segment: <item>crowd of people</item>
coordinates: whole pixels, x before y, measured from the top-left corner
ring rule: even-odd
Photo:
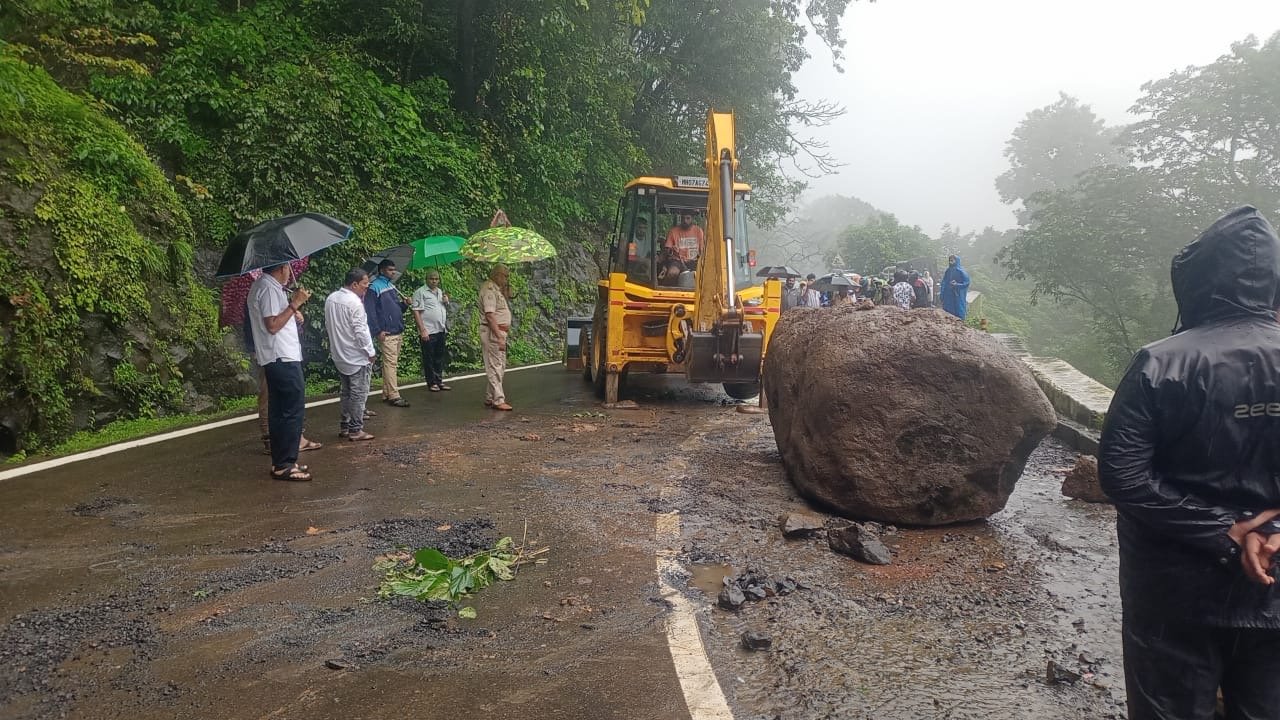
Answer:
[[[851,273],[833,273],[824,283],[811,272],[803,280],[793,277],[786,278],[783,290],[783,311],[798,307],[838,307],[866,301],[879,305],[894,306],[904,310],[940,306],[947,312],[963,320],[967,315],[967,297],[970,279],[956,254],[948,257],[948,267],[940,282],[935,282],[930,270],[889,269],[879,275]]]
[[[429,392],[451,391],[445,380],[448,300],[437,271],[428,272],[425,284],[406,298],[394,283],[401,276],[393,260],[379,262],[374,275],[361,268],[350,269],[341,286],[326,297],[323,310],[330,354],[340,379],[340,412],[338,437],[351,443],[375,439],[365,428],[365,421],[378,413],[366,407],[374,366],[380,352],[383,382],[381,397],[386,406],[408,408],[398,383],[398,366],[406,330],[405,313],[412,311],[426,385]],[[306,391],[299,329],[303,322],[302,308],[313,295],[306,288],[287,289],[294,277],[290,263],[265,268],[249,289],[245,319],[245,342],[260,371],[259,413],[266,450],[271,456],[271,478],[306,482],[313,478],[308,466],[298,463],[299,453],[324,446],[303,436]],[[479,289],[480,331],[483,360],[487,381],[484,405],[500,411],[512,410],[503,390],[508,334],[511,324],[509,270],[497,264]]]

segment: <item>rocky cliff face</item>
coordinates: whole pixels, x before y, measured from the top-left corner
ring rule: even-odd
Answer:
[[[120,126],[57,85],[45,72],[11,56],[0,54],[0,452],[53,443],[72,432],[118,418],[160,415],[180,409],[198,409],[220,395],[245,391],[239,362],[227,350],[217,324],[212,292],[196,282],[192,269],[191,223],[169,184],[144,151]]]

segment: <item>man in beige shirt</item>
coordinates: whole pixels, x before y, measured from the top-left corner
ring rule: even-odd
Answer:
[[[498,410],[509,411],[513,409],[506,401],[502,383],[506,366],[507,338],[512,318],[507,299],[509,295],[509,271],[504,265],[496,265],[490,272],[489,279],[480,286],[478,296],[482,317],[480,332],[483,360],[487,381],[485,405]]]

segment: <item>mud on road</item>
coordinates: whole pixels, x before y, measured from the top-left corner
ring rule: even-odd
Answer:
[[[1007,508],[988,522],[934,529],[885,528],[895,564],[870,567],[831,552],[822,537],[785,541],[777,523],[781,513],[804,507],[787,482],[765,416],[738,414],[723,395],[655,380],[635,383],[639,410],[602,410],[573,377],[549,369],[532,372],[510,394],[528,399],[515,414],[479,413],[465,383],[450,398],[416,397],[409,412],[386,410],[372,422],[375,443],[330,445],[306,457],[318,475],[310,485],[267,481],[251,426],[231,427],[0,484],[0,514],[8,531],[0,542],[0,718],[167,718],[188,716],[266,718],[688,718],[664,631],[669,612],[655,573],[655,518],[680,513],[679,577],[666,578],[694,600],[709,659],[736,718],[1123,718],[1113,512],[1061,498],[1056,485],[1072,457],[1051,440],[1037,451]],[[526,531],[530,545],[551,547],[550,560],[472,598],[478,618],[466,621],[444,604],[375,601],[375,558],[398,547],[434,546],[461,555]],[[722,576],[751,571],[800,583],[794,592],[746,604],[737,614],[714,607]],[[769,636],[769,651],[747,651],[740,640],[746,630]],[[332,420],[324,410],[308,413],[312,436]],[[1056,683],[1045,679],[1050,659],[1063,668]]]

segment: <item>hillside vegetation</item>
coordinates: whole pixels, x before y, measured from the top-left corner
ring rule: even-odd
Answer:
[[[218,330],[211,273],[223,246],[238,231],[266,218],[301,211],[331,213],[357,228],[351,241],[317,255],[303,280],[326,293],[348,268],[376,250],[431,234],[470,234],[502,207],[515,224],[543,232],[560,250],[559,261],[519,270],[513,361],[544,358],[559,349],[559,318],[583,307],[622,184],[635,173],[701,174],[701,133],[708,107],[735,109],[745,178],[756,186],[753,214],[765,225],[781,215],[802,186],[777,170],[783,157],[815,158],[791,128],[829,120],[840,108],[798,97],[790,77],[806,61],[805,36],[816,32],[840,60],[839,20],[849,0],[606,0],[457,0],[453,2],[326,0],[18,0],[0,5],[0,144],[5,150],[0,186],[0,269],[6,277],[0,298],[2,451],[40,447],[113,419],[169,414],[244,388]],[[463,262],[446,270],[444,283],[464,309],[486,268]],[[467,365],[477,358],[474,318],[464,311],[452,340],[456,363]],[[311,372],[327,372],[317,313],[311,312],[307,337]]]

